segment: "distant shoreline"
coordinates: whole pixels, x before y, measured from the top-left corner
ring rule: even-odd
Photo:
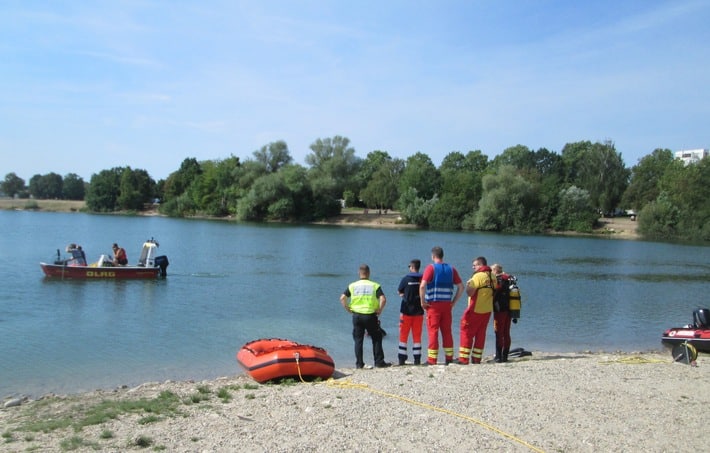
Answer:
[[[322,221],[312,222],[317,225],[328,225],[351,226],[390,229],[417,229],[417,225],[401,223],[401,218],[398,212],[390,211],[381,213],[375,210],[347,210],[339,215]],[[592,233],[561,232],[549,231],[545,233],[551,235],[591,237],[597,237],[601,236],[616,239],[624,239],[635,240],[640,238],[637,232],[637,222],[633,221],[626,217],[617,217],[613,218],[600,218],[598,227],[594,229]],[[18,210],[52,212],[87,212],[85,201],[60,200],[41,200],[0,198],[0,210]],[[156,211],[138,212],[137,215],[157,215]]]

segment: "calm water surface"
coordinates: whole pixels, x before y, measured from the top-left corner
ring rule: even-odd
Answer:
[[[246,341],[266,337],[286,338],[327,348],[339,367],[354,366],[350,320],[337,299],[348,283],[357,278],[357,266],[364,261],[371,266],[373,279],[381,283],[389,300],[381,322],[389,334],[384,343],[387,360],[396,360],[399,301],[395,290],[412,257],[428,262],[432,245],[444,246],[446,261],[457,267],[464,278],[470,277],[472,259],[481,254],[519,277],[523,306],[521,321],[512,327],[513,347],[549,351],[614,350],[631,351],[661,349],[660,334],[665,327],[689,323],[693,308],[710,305],[704,296],[710,291],[710,248],[610,239],[495,235],[475,233],[382,230],[351,227],[255,225],[218,221],[98,215],[1,211],[0,268],[4,283],[0,288],[0,397],[11,395],[75,392],[168,379],[204,379],[240,373],[234,354]],[[113,241],[125,246],[131,262],[135,262],[143,242],[154,236],[170,261],[167,279],[152,281],[59,281],[44,279],[38,262],[50,260],[71,241],[82,245],[91,261],[109,252]],[[464,304],[459,304],[454,313],[455,345],[458,349],[458,323]],[[491,355],[494,336],[490,332],[485,354]]]

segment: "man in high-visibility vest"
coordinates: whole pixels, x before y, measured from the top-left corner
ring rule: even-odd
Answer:
[[[363,356],[363,345],[364,337],[366,330],[372,341],[374,360],[374,366],[378,368],[388,367],[392,365],[385,361],[382,340],[383,335],[379,323],[378,318],[386,304],[386,298],[379,283],[370,280],[370,268],[366,263],[359,266],[359,280],[351,283],[340,296],[340,301],[347,312],[352,313],[354,347],[356,359],[356,368],[360,369],[365,367]]]
[[[452,363],[454,350],[452,331],[452,310],[459,298],[463,293],[463,283],[456,269],[452,266],[443,262],[444,253],[442,247],[436,246],[432,248],[432,258],[433,264],[429,264],[424,271],[419,289],[422,306],[426,312],[427,329],[428,337],[427,364],[432,365],[437,364],[439,345],[439,331],[441,331],[442,341],[446,364]]]

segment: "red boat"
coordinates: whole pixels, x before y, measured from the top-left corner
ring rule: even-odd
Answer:
[[[51,278],[72,279],[93,280],[154,279],[160,276],[165,277],[167,274],[166,269],[169,264],[167,256],[156,256],[159,244],[153,239],[144,242],[138,263],[134,265],[114,265],[111,259],[106,255],[102,255],[96,263],[87,264],[83,251],[74,244],[70,244],[65,251],[71,255],[63,259],[57,249],[57,258],[52,264],[41,262],[40,265],[46,277]]]
[[[665,330],[662,336],[662,342],[665,346],[672,347],[686,342],[694,347],[699,352],[710,353],[710,309],[704,308],[698,308],[693,313],[693,323],[680,327],[674,327]]]
[[[296,378],[306,380],[310,380],[318,378],[327,379],[333,375],[335,364],[325,349],[310,345],[299,344],[293,341],[281,339],[260,339],[245,344],[238,352],[236,356],[238,362],[253,379],[260,383],[288,378]]]

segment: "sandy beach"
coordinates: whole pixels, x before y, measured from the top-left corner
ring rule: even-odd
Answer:
[[[555,354],[535,352],[529,357],[513,359],[505,364],[493,364],[489,358],[481,365],[396,366],[385,369],[356,370],[338,367],[333,379],[323,382],[305,383],[297,382],[261,385],[240,374],[210,381],[147,383],[137,387],[65,396],[49,395],[34,401],[14,402],[0,411],[3,451],[136,451],[148,448],[155,451],[188,452],[254,451],[259,452],[356,451],[543,451],[547,452],[652,451],[704,450],[707,446],[704,415],[710,401],[710,361],[702,354],[694,366],[673,362],[669,353],[618,354],[596,353]],[[156,401],[173,397],[175,407],[165,413],[142,410],[137,402]],[[88,423],[101,409],[118,408],[121,401],[136,410],[117,410],[113,417],[96,424]]]

